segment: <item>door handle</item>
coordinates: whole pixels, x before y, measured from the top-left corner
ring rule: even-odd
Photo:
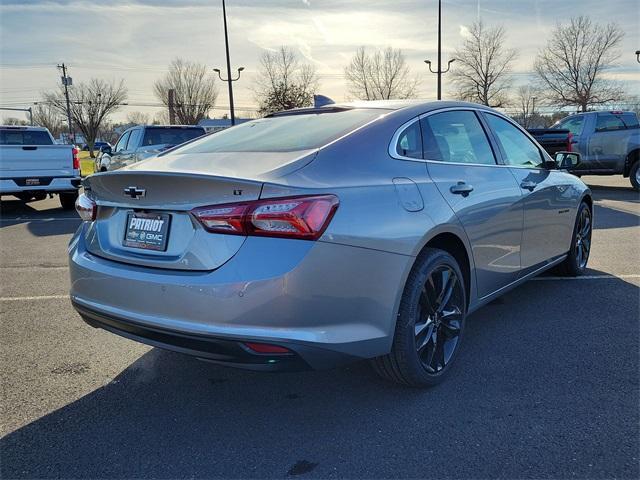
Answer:
[[[450,192],[453,194],[458,194],[464,196],[462,197],[467,197],[474,189],[474,187],[463,182],[458,182],[458,184],[450,187]]]
[[[537,184],[536,182],[530,181],[524,181],[520,184],[521,188],[529,190],[531,192],[536,188]]]

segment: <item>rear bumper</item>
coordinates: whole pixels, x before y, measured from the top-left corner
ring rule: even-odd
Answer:
[[[0,178],[0,195],[11,195],[29,192],[44,192],[49,193],[74,192],[78,190],[81,185],[81,177],[77,176],[69,177],[40,177],[35,175],[32,177],[8,178]],[[29,183],[33,179],[38,179],[40,184],[36,185]]]
[[[233,258],[216,270],[208,272],[167,270],[129,265],[95,256],[85,249],[83,225],[70,244],[71,300],[82,317],[89,323],[134,340],[238,367],[267,370],[277,369],[326,368],[387,353],[391,346],[400,291],[413,259],[406,256],[330,243],[250,237]],[[283,346],[294,352],[293,356],[272,358],[249,353],[239,344],[244,341],[266,343]]]
[[[252,352],[240,342],[228,340],[202,335],[196,335],[151,327],[115,317],[89,309],[75,302],[71,303],[87,324],[95,328],[100,328],[129,339],[152,346],[195,356],[201,359],[231,366],[253,370],[270,371],[297,371],[310,369],[309,365],[296,353],[278,354],[261,354]]]

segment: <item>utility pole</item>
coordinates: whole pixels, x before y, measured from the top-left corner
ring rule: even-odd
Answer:
[[[451,65],[456,59],[452,59],[448,61],[448,65],[446,70],[442,71],[442,65],[441,58],[442,54],[441,33],[441,0],[438,0],[438,38],[437,42],[438,46],[437,57],[437,70],[433,72],[431,65],[431,60],[425,60],[425,62],[428,66],[431,73],[437,74],[437,99],[441,101],[442,95],[442,74],[447,73],[450,69]]]
[[[66,65],[63,63],[58,65],[58,68],[62,70],[62,83],[64,87],[66,102],[67,117],[69,130],[69,139],[75,143],[75,135],[73,131],[70,103],[68,90],[68,86],[72,85],[72,79],[67,76],[67,72]]]
[[[225,43],[226,56],[227,76],[226,80],[221,77],[220,69],[214,69],[218,74],[220,80],[228,82],[228,87],[230,107],[230,112],[231,126],[235,125],[235,118],[233,94],[233,88],[232,83],[240,78],[240,72],[244,70],[244,67],[238,68],[238,75],[235,79],[231,77],[231,72],[229,48],[228,37],[225,0],[222,0],[224,29]]]
[[[176,124],[175,115],[175,90],[173,89],[169,89],[168,92],[168,99],[169,119],[169,123],[170,125],[174,125]]]

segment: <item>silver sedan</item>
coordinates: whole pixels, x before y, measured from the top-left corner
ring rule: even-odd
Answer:
[[[569,276],[585,271],[590,249],[592,223],[592,194],[580,180],[563,170],[580,162],[578,153],[561,153],[552,160],[518,124],[490,108],[468,103],[389,101],[335,105],[282,112],[198,139],[157,157],[117,171],[89,176],[76,207],[84,221],[70,242],[71,301],[86,323],[137,341],[227,365],[260,370],[283,370],[331,367],[360,359],[371,359],[375,370],[388,379],[415,386],[434,385],[448,373],[460,348],[467,315],[520,283],[552,267]]]

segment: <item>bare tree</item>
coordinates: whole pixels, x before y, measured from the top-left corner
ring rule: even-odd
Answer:
[[[169,90],[173,89],[175,93],[175,111],[178,122],[185,125],[195,125],[201,120],[207,117],[209,110],[214,107],[218,96],[218,91],[215,79],[205,64],[201,64],[177,58],[170,64],[168,73],[154,84],[154,91],[157,97],[165,106],[169,106]]]
[[[401,99],[414,97],[419,83],[417,78],[412,78],[402,50],[389,47],[385,49],[378,49],[369,54],[365,47],[360,47],[353,56],[351,62],[345,69],[345,74],[347,81],[349,93],[355,98],[363,100],[375,100],[397,98]]]
[[[150,115],[139,111],[128,112],[126,119],[128,123],[135,125],[146,125],[150,123]]]
[[[517,50],[506,48],[506,31],[500,26],[491,28],[486,26],[481,20],[469,26],[469,37],[465,39],[462,45],[455,53],[456,65],[451,74],[454,84],[457,89],[456,96],[463,100],[471,101],[494,107],[500,107],[506,104],[508,91],[511,85],[509,74],[513,63],[517,56]]]
[[[54,138],[59,138],[66,128],[64,121],[64,117],[58,109],[48,104],[38,104],[33,109],[33,118],[34,124],[47,128]]]
[[[89,147],[90,155],[94,157],[93,150],[94,144],[102,123],[107,119],[108,115],[118,110],[127,98],[127,91],[122,80],[118,83],[105,81],[100,79],[92,79],[87,83],[81,83],[69,89],[70,104],[72,121],[82,133]],[[51,106],[63,115],[66,115],[66,103],[63,88],[56,92],[44,93],[45,103]]]
[[[313,105],[313,96],[318,87],[318,79],[314,65],[301,63],[296,54],[290,47],[282,46],[275,52],[265,51],[260,60],[260,68],[256,82],[257,86],[254,92],[259,106],[260,115],[265,115],[276,111]]]
[[[513,102],[517,108],[515,118],[524,128],[530,128],[534,119],[536,101],[541,101],[541,93],[536,87],[529,85],[522,85],[517,88]]]
[[[618,25],[611,23],[604,26],[592,23],[588,17],[580,16],[571,19],[568,25],[558,24],[549,37],[546,47],[539,52],[534,65],[535,70],[546,91],[549,102],[559,106],[578,106],[583,112],[587,111],[590,105],[600,105],[621,99],[624,94],[622,90],[614,81],[605,78],[603,74],[612,67],[620,56],[619,47],[624,34]]]
[[[168,125],[170,122],[169,115],[167,109],[161,109],[163,110],[157,112],[154,114],[152,124],[157,125]]]

